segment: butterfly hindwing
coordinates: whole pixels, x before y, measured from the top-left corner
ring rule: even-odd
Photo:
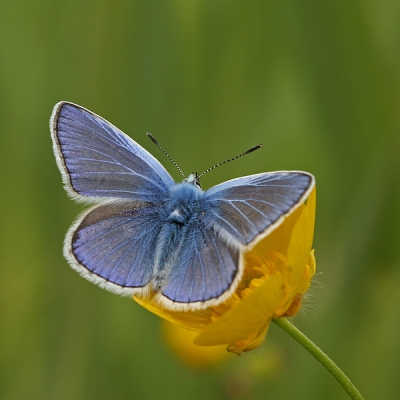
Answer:
[[[209,205],[209,211],[212,220],[216,227],[233,240],[237,241],[243,245],[248,245],[257,238],[265,236],[272,229],[288,214],[306,199],[314,184],[314,177],[306,172],[284,171],[280,172],[264,173],[233,179],[218,185],[206,191],[205,197]]]
[[[169,279],[163,287],[161,293],[168,299],[175,303],[191,304],[194,308],[196,303],[205,303],[220,298],[223,294],[228,295],[233,282],[238,275],[240,260],[240,252],[238,247],[234,246],[229,246],[213,229],[209,229],[200,221],[189,226],[185,230],[181,244],[175,258],[174,264],[169,273]]]
[[[148,284],[152,278],[155,250],[159,233],[162,225],[155,206],[149,203],[135,202],[127,202],[118,204],[107,204],[96,206],[87,212],[70,228],[65,241],[64,252],[72,267],[78,271],[81,275],[95,283],[117,293],[130,295]]]
[[[125,198],[143,201],[157,201],[166,196],[168,190],[174,183],[173,179],[160,163],[153,156],[122,132],[107,121],[93,113],[77,105],[63,101],[55,106],[50,123],[54,151],[67,191],[77,198],[95,201],[100,198]]]

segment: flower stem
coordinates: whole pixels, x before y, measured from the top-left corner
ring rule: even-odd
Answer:
[[[364,399],[358,390],[340,368],[317,346],[290,322],[285,318],[277,318],[272,321],[281,328],[306,349],[310,354],[326,368],[348,394],[351,399],[362,400]]]

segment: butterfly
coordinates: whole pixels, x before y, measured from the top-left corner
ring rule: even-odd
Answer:
[[[152,293],[161,306],[172,310],[183,311],[201,310],[221,303],[231,296],[243,276],[244,254],[284,221],[294,210],[306,200],[315,184],[314,177],[309,173],[298,171],[285,171],[255,174],[230,180],[203,191],[200,186],[199,175],[193,174],[177,184],[159,161],[133,140],[106,120],[81,106],[68,102],[59,102],[54,108],[50,121],[50,127],[54,153],[66,191],[74,200],[95,204],[80,215],[67,232],[64,244],[64,255],[71,267],[88,280],[108,290],[122,295],[143,297]]]

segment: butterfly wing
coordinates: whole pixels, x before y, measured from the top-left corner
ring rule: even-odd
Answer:
[[[82,276],[108,290],[125,295],[131,295],[139,291],[150,282],[153,273],[154,257],[158,237],[161,227],[161,223],[157,209],[153,204],[141,202],[121,202],[117,204],[111,203],[96,206],[83,214],[70,229],[67,234],[64,246],[64,254],[73,268],[79,272]]]
[[[208,229],[203,221],[199,220],[187,227],[184,236],[169,273],[168,280],[162,288],[162,300],[166,306],[174,309],[189,310],[203,309],[231,295],[233,289],[232,284],[236,278],[240,278],[239,274],[240,254],[239,248],[230,246],[212,229]]]
[[[54,108],[50,123],[53,142],[53,148],[58,165],[61,172],[66,190],[73,196],[81,200],[92,201],[113,198],[121,198],[153,202],[165,198],[170,187],[174,184],[173,179],[159,162],[149,153],[121,131],[99,116],[77,105],[66,102],[60,102]]]
[[[209,207],[208,213],[212,222],[217,230],[230,241],[238,242],[243,245],[247,245],[264,237],[276,227],[289,214],[307,198],[315,184],[314,176],[305,172],[287,171],[264,173],[234,179],[218,185],[208,190],[205,194]]]

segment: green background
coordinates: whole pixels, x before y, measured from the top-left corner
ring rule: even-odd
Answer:
[[[202,180],[203,188],[240,175],[284,169],[307,170],[316,176],[318,189],[315,246],[319,273],[302,315],[295,317],[296,325],[327,352],[347,373],[367,399],[400,399],[400,249],[400,4],[399,0],[257,1],[195,0],[147,1],[20,1],[2,0],[0,6],[0,398],[4,399],[290,399],[345,399],[346,395],[326,371],[277,326],[272,326],[264,347],[208,371],[196,371],[182,364],[165,344],[158,319],[130,300],[108,293],[85,281],[69,268],[62,255],[62,240],[69,225],[83,207],[72,202],[64,192],[51,148],[48,122],[53,105],[60,100],[74,101],[109,120],[158,157],[178,181],[178,172],[145,136],[146,131],[152,132],[185,172],[201,171],[262,141],[263,149],[208,174]]]

